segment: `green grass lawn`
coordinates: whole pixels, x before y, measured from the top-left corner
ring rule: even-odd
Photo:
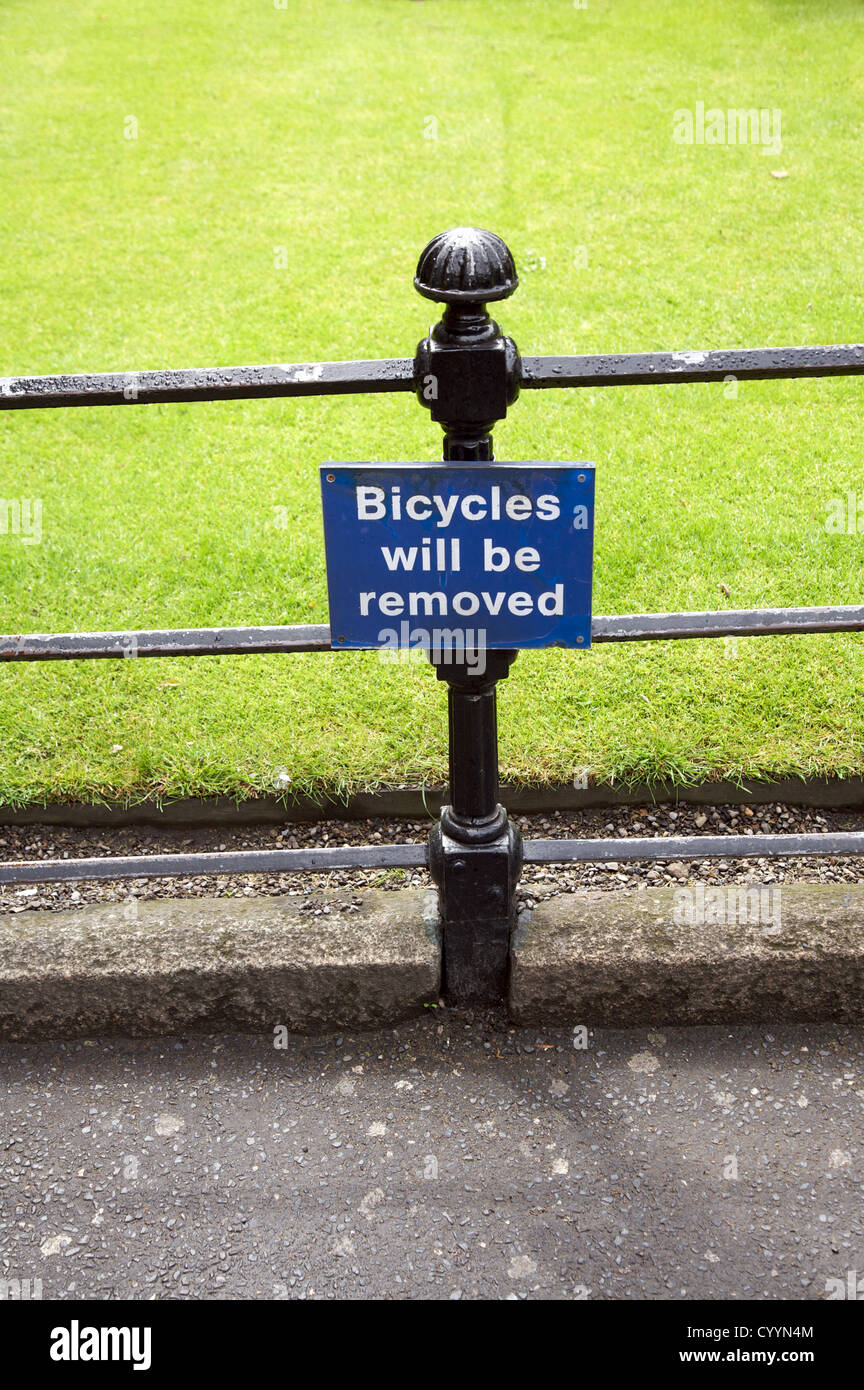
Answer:
[[[416,256],[434,233],[461,222],[491,227],[510,243],[523,281],[499,319],[526,354],[859,341],[864,337],[864,242],[861,235],[864,133],[864,12],[857,0],[688,2],[629,0],[391,0],[131,0],[118,4],[6,0],[0,31],[0,374],[15,374],[410,355],[435,311],[411,289]],[[328,620],[316,467],[329,459],[424,460],[440,457],[440,433],[411,395],[0,414],[0,496],[42,498],[43,543],[0,534],[0,630],[9,632]],[[861,380],[797,382],[525,393],[495,436],[498,458],[593,459],[597,466],[595,611],[603,613],[861,601],[864,533],[833,535],[824,526],[832,498],[863,489]],[[289,777],[298,790],[441,780],[446,770],[445,699],[429,668],[382,665],[373,654],[19,665],[1,669],[0,801],[258,793]],[[500,697],[502,775],[526,782],[569,779],[578,766],[615,781],[864,773],[864,644],[858,635],[622,646],[521,655]],[[675,144],[673,115],[696,105],[780,109],[783,151]]]

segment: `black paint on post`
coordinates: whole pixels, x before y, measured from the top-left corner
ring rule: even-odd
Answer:
[[[510,943],[515,921],[515,892],[522,864],[521,839],[517,828],[505,818],[505,832],[488,843],[465,843],[444,833],[444,815],[430,835],[430,870],[438,886],[441,904],[443,993],[448,1003],[459,1006],[502,1004],[508,988]]]
[[[498,801],[497,682],[508,675],[510,666],[517,655],[516,651],[488,651],[484,653],[486,668],[484,675],[474,674],[466,667],[437,663],[438,678],[447,681],[449,686],[448,703],[450,783],[451,804],[442,811],[444,829],[454,838],[469,843],[486,843],[503,833],[506,823],[506,813]]]
[[[442,930],[444,995],[448,1002],[462,1005],[499,1003],[507,993],[510,938],[515,921],[515,892],[522,866],[522,838],[499,801],[496,690],[497,681],[505,677],[517,653],[510,651],[486,652],[487,669],[483,676],[470,674],[465,668],[437,664],[438,678],[448,682],[450,798],[430,836],[429,868],[440,890]]]
[[[511,936],[515,919],[515,894],[522,863],[520,836],[498,799],[496,683],[507,675],[516,651],[484,651],[482,665],[455,664],[445,651],[433,657],[439,679],[448,682],[450,798],[430,836],[430,869],[440,892],[444,996],[453,1005],[499,1005],[506,996]],[[491,431],[519,394],[519,358],[515,344],[503,335],[485,305],[513,294],[518,282],[512,257],[504,242],[494,234],[474,228],[458,228],[434,238],[421,255],[414,283],[421,295],[446,305],[443,318],[419,345],[415,362],[415,381],[418,398],[444,430],[443,458],[448,462],[487,462],[494,467]]]

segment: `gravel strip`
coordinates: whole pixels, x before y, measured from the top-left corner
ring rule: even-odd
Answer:
[[[0,858],[7,860],[332,846],[425,841],[432,820],[375,819],[229,828],[178,829],[143,827],[85,829],[50,826],[0,826]],[[88,903],[176,897],[285,895],[301,899],[300,907],[314,913],[327,910],[335,894],[367,889],[429,886],[427,871],[370,869],[321,873],[180,877],[0,887],[0,915],[35,909],[64,910]],[[763,806],[646,806],[516,817],[525,838],[585,838],[719,834],[818,832],[864,829],[864,814],[779,805]],[[710,860],[688,863],[621,863],[525,866],[519,896],[526,907],[559,894],[586,888],[615,891],[688,882],[712,884],[780,884],[784,882],[861,882],[864,868],[856,857],[778,860]]]

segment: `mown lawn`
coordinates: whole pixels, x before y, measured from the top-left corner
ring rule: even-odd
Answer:
[[[0,32],[0,374],[411,355],[431,316],[410,285],[418,252],[434,233],[461,222],[492,227],[513,247],[523,284],[499,316],[525,353],[860,341],[864,335],[864,244],[861,227],[864,114],[864,12],[855,0],[645,4],[638,0],[435,0],[185,0],[107,3],[6,0]],[[42,544],[0,534],[0,629],[8,632],[327,620],[316,466],[325,459],[436,459],[441,441],[423,409],[408,395],[0,414],[0,497],[42,499]],[[496,435],[498,457],[597,462],[596,612],[861,602],[864,534],[826,531],[832,499],[863,490],[861,381],[849,380],[524,394]],[[0,801],[271,791],[441,780],[446,769],[445,700],[429,669],[349,655],[5,666],[1,672]],[[864,646],[860,637],[811,636],[522,654],[501,693],[502,774],[526,782],[568,779],[578,767],[615,780],[864,772]],[[783,149],[675,144],[673,113],[696,105],[780,109]]]

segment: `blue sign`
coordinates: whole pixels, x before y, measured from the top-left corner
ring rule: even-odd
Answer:
[[[529,463],[477,464],[325,464],[321,476],[332,646],[345,648],[422,647],[426,649],[580,647],[590,646],[594,494],[594,465],[589,463]]]

